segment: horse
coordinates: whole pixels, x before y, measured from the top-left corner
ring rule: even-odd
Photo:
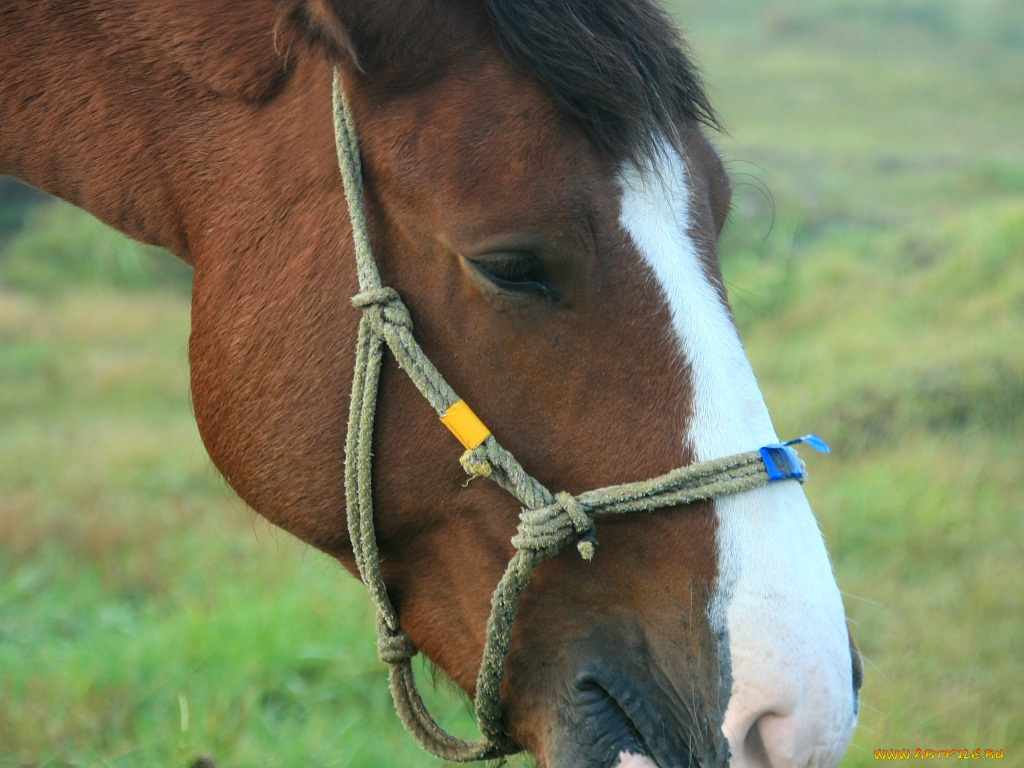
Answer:
[[[518,596],[495,689],[497,735],[508,749],[529,751],[540,766],[828,767],[838,764],[855,727],[862,670],[822,538],[796,474],[754,489],[602,517],[579,511],[586,489],[617,486],[780,444],[731,316],[716,247],[730,208],[730,180],[709,136],[719,125],[692,57],[666,13],[650,0],[363,0],[66,0],[9,0],[0,9],[0,170],[75,204],[135,239],[161,246],[194,267],[189,359],[193,409],[204,444],[218,471],[253,511],[369,580],[347,521],[354,475],[345,472],[354,347],[367,306],[382,317],[403,301],[417,345],[476,416],[541,487],[559,490],[554,508],[584,524],[571,536],[590,559],[560,545],[544,555]],[[518,552],[512,539],[527,510],[495,484],[464,477],[458,447],[393,358],[384,358],[363,461],[381,588],[400,623],[407,656],[418,649],[468,694],[477,695],[495,587]],[[331,83],[336,82],[358,136],[361,225],[336,167]],[[360,232],[373,249],[384,289],[364,291],[354,262]]]

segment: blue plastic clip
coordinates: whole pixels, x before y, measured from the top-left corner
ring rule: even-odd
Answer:
[[[830,453],[830,449],[826,442],[816,435],[811,434],[782,443],[765,446],[759,450],[768,475],[770,482],[792,479],[803,481],[806,477],[804,466],[793,446],[799,444],[807,444],[815,450],[822,453]]]

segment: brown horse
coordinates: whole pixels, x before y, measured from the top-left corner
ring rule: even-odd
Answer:
[[[358,290],[330,122],[331,66],[340,68],[360,133],[369,232],[386,284],[398,289],[416,321],[416,336],[435,364],[529,471],[551,489],[577,491],[638,479],[778,441],[730,316],[715,247],[731,202],[727,173],[703,131],[715,121],[698,77],[667,17],[648,0],[288,0],[8,0],[0,6],[0,169],[74,203],[135,238],[164,247],[195,267],[190,358],[195,414],[209,455],[234,489],[261,515],[354,569],[344,510],[343,451],[357,312],[346,299]],[[597,523],[598,555],[587,563],[568,550],[540,565],[521,602],[500,700],[504,729],[543,766],[835,766],[854,729],[860,671],[821,536],[799,484],[782,482],[750,492],[674,509],[630,514]],[[511,555],[519,505],[488,482],[463,483],[458,447],[395,365],[385,364],[374,443],[376,522],[388,592],[412,641],[464,689],[473,693],[492,591]]]

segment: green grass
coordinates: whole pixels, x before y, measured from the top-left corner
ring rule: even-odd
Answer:
[[[18,217],[0,217],[0,222],[9,221],[8,231],[16,234],[2,252],[3,283],[8,289],[37,294],[57,294],[69,288],[96,285],[115,287],[125,291],[139,291],[161,287],[187,294],[191,284],[191,270],[176,259],[168,258],[161,250],[127,239],[108,227],[100,225],[88,216],[59,207],[43,206],[33,211],[21,211]]]
[[[718,138],[737,183],[734,217],[723,241],[726,276],[746,344],[782,435],[819,431],[836,449],[833,457],[812,457],[808,493],[817,509],[867,668],[860,727],[842,768],[874,765],[874,748],[1003,748],[1008,765],[1024,764],[1024,515],[1024,101],[1024,6],[1014,0],[966,3],[955,0],[823,0],[819,3],[676,2],[730,134]],[[191,418],[187,389],[188,279],[170,259],[122,240],[81,214],[63,207],[41,210],[0,249],[0,766],[181,766],[207,752],[222,766],[439,765],[415,749],[391,713],[382,666],[375,658],[371,615],[360,587],[336,566],[263,523],[233,497],[209,465]],[[459,698],[440,695],[440,707],[462,732],[470,732]]]

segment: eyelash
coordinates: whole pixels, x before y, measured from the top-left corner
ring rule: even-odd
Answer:
[[[508,291],[519,293],[536,293],[552,301],[560,301],[560,294],[552,287],[544,282],[539,272],[535,257],[526,253],[511,253],[507,254],[495,254],[479,260],[470,260],[474,267],[486,278],[498,287]]]
[[[510,257],[491,260],[486,262],[475,262],[488,276],[502,283],[520,283],[539,282],[535,266],[530,258]]]

